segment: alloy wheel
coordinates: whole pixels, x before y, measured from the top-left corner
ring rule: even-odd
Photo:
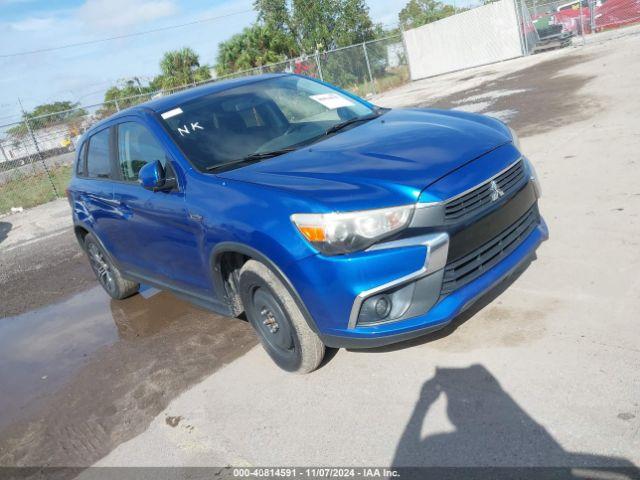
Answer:
[[[90,243],[87,249],[90,263],[101,285],[110,293],[114,293],[116,289],[116,284],[112,267],[101,250],[94,243]]]

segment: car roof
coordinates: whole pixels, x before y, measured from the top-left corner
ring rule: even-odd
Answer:
[[[137,112],[137,111],[152,110],[158,113],[165,112],[196,98],[207,95],[224,91],[232,88],[255,83],[271,78],[276,78],[286,76],[291,74],[282,73],[280,74],[266,74],[246,77],[242,77],[228,80],[214,82],[182,91],[142,103],[123,110],[93,125],[87,132],[88,133],[100,128],[105,123],[110,122],[117,118]]]

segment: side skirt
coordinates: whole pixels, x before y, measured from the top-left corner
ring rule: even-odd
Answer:
[[[168,291],[180,298],[212,312],[225,316],[232,316],[231,308],[227,305],[222,303],[211,297],[207,297],[156,280],[143,275],[138,274],[128,271],[122,273],[124,277],[133,281],[154,287],[161,290]]]

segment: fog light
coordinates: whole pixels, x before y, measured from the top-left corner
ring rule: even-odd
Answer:
[[[356,318],[350,317],[349,322],[349,328],[360,327],[370,327],[391,322],[402,321],[425,314],[439,301],[443,281],[444,268],[421,278],[410,283],[380,291],[372,294],[360,303],[358,314]]]
[[[375,301],[375,305],[374,310],[379,319],[383,319],[387,317],[390,313],[392,304],[390,300],[385,296],[381,296]]]
[[[381,322],[394,320],[401,317],[408,309],[411,303],[415,287],[415,282],[368,298],[363,303],[358,318],[357,323],[361,325],[366,324],[373,324]]]

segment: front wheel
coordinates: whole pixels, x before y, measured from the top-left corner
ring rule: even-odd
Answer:
[[[112,263],[108,256],[92,234],[87,234],[84,240],[84,245],[91,267],[95,274],[99,282],[104,289],[112,298],[120,300],[131,296],[138,292],[139,288],[139,284],[123,278],[119,270]]]
[[[324,344],[308,325],[290,293],[272,271],[263,264],[250,259],[242,267],[239,277],[240,293],[247,317],[255,330],[264,348],[278,366],[287,371],[299,373],[308,373],[316,369],[322,361],[325,350]]]

